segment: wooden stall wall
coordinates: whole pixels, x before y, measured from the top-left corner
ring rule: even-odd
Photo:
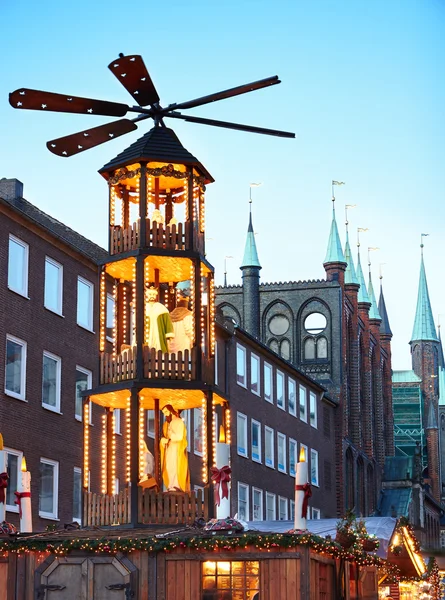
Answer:
[[[334,560],[315,554],[311,552],[310,557],[310,600],[333,600],[337,597],[336,590],[336,564]]]

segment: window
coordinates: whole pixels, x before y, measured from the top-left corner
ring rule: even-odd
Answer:
[[[113,410],[114,420],[114,434],[121,434],[121,409],[115,409]]]
[[[264,397],[266,401],[273,403],[273,399],[272,378],[272,366],[267,363],[264,363]]]
[[[120,490],[120,480],[117,476],[114,481],[114,489],[113,493],[115,494],[119,494]]]
[[[295,517],[295,501],[291,500],[290,501],[290,514],[289,516],[290,520],[294,521]]]
[[[75,418],[81,421],[83,417],[83,413],[82,409],[83,403],[83,399],[81,394],[86,390],[91,389],[92,385],[92,372],[79,366],[76,366],[76,373],[75,396]],[[90,424],[91,422],[92,412],[90,408]]]
[[[252,494],[253,514],[252,516],[254,521],[263,521],[263,491],[259,489],[254,487],[252,490]]]
[[[202,598],[235,598],[239,599],[252,598],[257,598],[259,593],[259,561],[245,561],[225,560],[223,561],[205,561],[202,565]]]
[[[307,405],[306,392],[306,388],[301,385],[299,387],[299,395],[300,419],[305,422],[307,422]]]
[[[91,331],[93,330],[93,303],[94,285],[81,277],[78,277],[77,290],[77,324]]]
[[[155,437],[155,411],[153,410],[147,410],[147,436],[153,438]]]
[[[286,436],[281,433],[277,433],[277,444],[278,466],[278,470],[282,472],[286,473]]]
[[[260,358],[255,355],[251,353],[251,391],[259,396],[260,394]]]
[[[13,291],[27,297],[28,293],[28,267],[29,245],[10,234],[9,239],[8,270],[8,288]]]
[[[290,378],[288,380],[288,407],[289,413],[295,416],[296,416],[296,381]]]
[[[193,408],[194,433],[194,454],[199,455],[197,456],[202,456],[203,452],[203,429],[202,408]]]
[[[315,428],[317,428],[317,398],[315,393],[311,392],[310,393],[310,404],[309,402],[310,410],[310,425]]]
[[[245,348],[238,344],[237,343],[236,350],[236,359],[237,379],[237,383],[243,387],[247,387],[246,380],[246,352]]]
[[[242,483],[238,482],[238,518],[245,521],[249,519],[249,486]]]
[[[106,337],[108,341],[113,342],[114,340],[114,332],[115,310],[115,300],[112,294],[107,294],[106,313]]]
[[[318,451],[311,449],[311,457],[310,468],[311,478],[310,480],[312,485],[319,486],[319,482],[318,459]]]
[[[43,518],[50,518],[57,519],[58,515],[58,474],[59,466],[58,462],[44,458],[40,458],[40,482],[39,505],[39,516]]]
[[[44,296],[44,307],[58,314],[62,315],[63,293],[63,266],[47,256],[45,259],[45,273]]]
[[[47,352],[43,352],[43,366],[42,389],[42,405],[46,408],[60,413],[60,401],[61,379],[61,359],[58,357]]]
[[[191,414],[191,410],[183,410],[181,413],[181,418],[185,424],[186,429],[187,443],[187,451],[190,452],[191,446],[191,442],[192,430],[190,424]],[[215,430],[217,431],[217,427]]]
[[[14,492],[17,491],[21,468],[21,463],[23,455],[22,452],[6,448],[4,448],[6,453],[7,463],[8,485],[6,491],[6,510],[12,512],[19,512],[19,507],[15,503],[15,496]]]
[[[320,509],[319,509],[312,507],[312,519],[321,519],[321,513]]]
[[[81,507],[82,505],[82,472],[80,468],[74,466],[73,492],[73,520],[81,523],[82,513]]]
[[[274,432],[272,428],[265,426],[265,464],[269,467],[274,468]]]
[[[215,341],[214,350],[214,355],[215,371],[214,375],[215,385],[218,385],[218,343],[219,342]]]
[[[270,521],[271,520],[275,520],[276,518],[276,498],[275,494],[270,493],[266,491],[266,520]]]
[[[251,454],[252,460],[260,463],[262,459],[261,454],[261,425],[259,422],[252,419],[251,424]]]
[[[248,457],[247,448],[247,417],[241,413],[237,413],[237,451],[240,456]]]
[[[297,442],[289,437],[289,473],[292,477],[296,475],[297,451]]]
[[[327,339],[324,337],[320,337],[317,341],[316,347],[317,353],[317,358],[320,359],[327,359]]]
[[[285,389],[284,385],[285,381],[283,372],[277,371],[276,374],[276,390],[277,406],[285,411]]]
[[[287,498],[286,498],[279,496],[278,502],[279,516],[279,520],[287,520],[288,518],[288,502]]]
[[[19,399],[25,400],[26,386],[26,356],[27,344],[23,341],[8,335],[6,341],[6,354],[5,377],[5,393]]]
[[[280,356],[286,360],[290,360],[291,351],[290,342],[286,339],[285,339],[281,341],[280,346]]]
[[[307,338],[304,343],[304,358],[307,360],[314,360],[315,358],[315,340],[312,338]]]

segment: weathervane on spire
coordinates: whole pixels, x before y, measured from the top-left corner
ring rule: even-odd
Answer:
[[[421,233],[421,243],[420,246],[422,255],[423,257],[423,246],[424,248],[423,240],[422,238],[425,237],[429,236],[431,234],[425,233]]]
[[[252,198],[251,191],[253,187],[260,187],[262,184],[262,182],[257,182],[259,183],[250,183],[249,188],[249,211],[251,214],[252,202]]]
[[[380,283],[382,286],[383,273],[382,266],[386,264],[387,263],[379,263],[379,275]]]
[[[339,186],[341,185],[345,185],[345,182],[340,181],[332,180],[332,185],[331,183],[332,191],[332,202],[335,202],[334,187],[335,185]]]
[[[345,220],[346,232],[348,232],[348,226],[349,224],[348,219],[348,215],[347,213],[348,209],[352,209],[356,207],[358,205],[354,204],[346,204],[345,207]]]
[[[366,232],[370,230],[368,228],[364,228],[358,227],[357,230],[357,244],[358,250],[360,247],[360,238],[359,236],[360,232]]]
[[[378,247],[368,247],[368,264],[369,274],[371,274],[371,265],[370,252],[380,250],[380,248]]]

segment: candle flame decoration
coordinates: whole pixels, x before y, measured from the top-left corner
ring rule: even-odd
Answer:
[[[306,454],[305,449],[302,445],[301,449],[300,447],[299,462],[306,462]]]
[[[221,443],[225,443],[226,441],[226,437],[224,427],[223,425],[220,425],[219,432],[219,442]]]
[[[22,457],[21,466],[21,472],[26,472],[27,470],[26,460],[24,456]]]

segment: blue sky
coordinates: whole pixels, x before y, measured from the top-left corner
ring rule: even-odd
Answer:
[[[383,263],[385,296],[393,335],[393,368],[410,368],[409,343],[415,311],[420,257],[420,232],[431,234],[425,240],[425,263],[436,325],[440,313],[445,332],[445,288],[443,272],[445,208],[444,195],[445,133],[445,2],[441,0],[336,0],[300,0],[204,2],[200,1],[130,4],[111,0],[64,2],[52,0],[0,0],[2,71],[0,82],[0,177],[16,177],[25,184],[25,198],[101,245],[106,245],[107,215],[107,186],[96,170],[149,129],[148,121],[141,123],[138,131],[70,159],[59,158],[46,151],[45,141],[107,122],[108,118],[14,110],[8,104],[7,93],[21,87],[134,103],[106,66],[121,53],[142,55],[164,104],[186,100],[278,73],[283,84],[193,110],[189,114],[297,132],[297,140],[280,139],[174,121],[169,121],[185,147],[201,160],[216,179],[207,192],[207,254],[216,269],[217,282],[222,283],[225,256],[235,257],[227,260],[229,282],[238,284],[248,218],[249,182],[261,181],[264,185],[253,190],[253,216],[263,281],[284,281],[323,278],[323,264],[331,219],[331,179],[347,182],[337,190],[337,215],[340,233],[344,241],[344,204],[358,204],[349,214],[351,242],[355,242],[356,227],[370,228],[361,238],[362,263],[365,267],[368,246],[381,248],[372,254],[373,287],[378,288],[379,263]]]

